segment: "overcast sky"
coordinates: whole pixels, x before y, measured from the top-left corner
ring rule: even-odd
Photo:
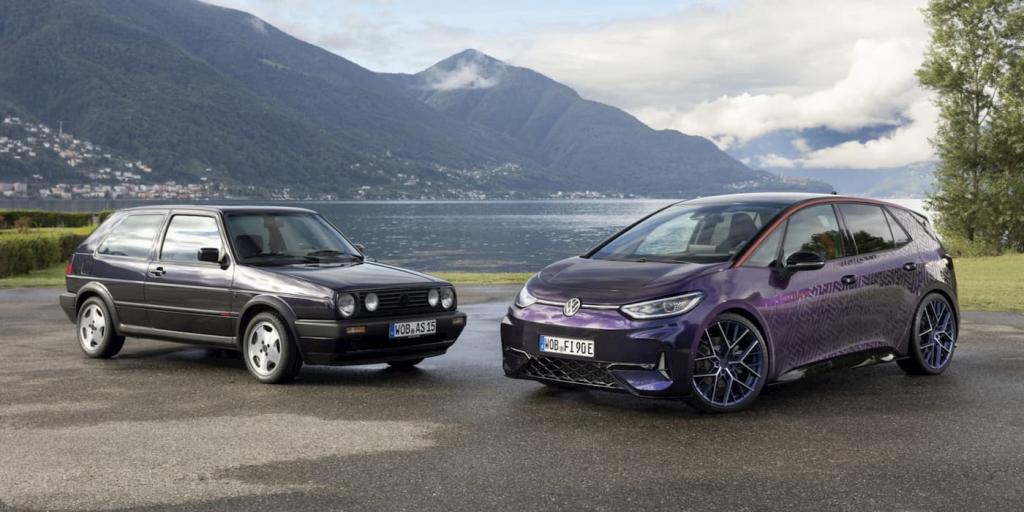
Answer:
[[[289,33],[377,71],[416,72],[462,49],[475,48],[510,63],[533,69],[576,88],[583,96],[623,108],[655,128],[670,128],[713,138],[722,148],[735,148],[772,133],[792,133],[787,150],[753,156],[747,163],[758,167],[895,168],[932,160],[928,137],[933,133],[936,111],[913,77],[929,36],[920,12],[924,1],[878,0],[849,1],[795,0],[682,1],[520,0],[515,1],[397,0],[209,0],[216,4],[248,11]],[[847,141],[824,147],[800,133],[821,128],[850,134]],[[863,140],[868,127],[877,138]]]

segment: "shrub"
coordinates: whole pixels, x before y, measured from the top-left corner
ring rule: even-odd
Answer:
[[[0,218],[11,220],[27,216],[32,218],[34,227],[81,227],[93,225],[103,221],[111,214],[112,210],[106,210],[99,212],[64,212],[24,209],[13,209],[9,210],[0,210]],[[0,228],[4,227],[2,221],[0,221]]]
[[[0,277],[5,277],[27,273],[32,270],[49,267],[66,261],[74,251],[88,235],[80,231],[58,231],[17,234],[6,234],[0,237]]]
[[[27,233],[31,228],[33,224],[32,222],[32,218],[27,216],[23,216],[14,221],[14,229],[19,233]]]

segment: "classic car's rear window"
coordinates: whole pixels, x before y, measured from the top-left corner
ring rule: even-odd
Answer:
[[[139,214],[127,216],[113,229],[97,250],[98,254],[144,258],[148,256],[154,240],[163,222],[164,214]]]

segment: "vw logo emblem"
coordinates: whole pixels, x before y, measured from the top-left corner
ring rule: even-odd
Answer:
[[[568,317],[574,316],[578,312],[582,305],[580,298],[571,298],[564,304],[563,309],[563,314]]]

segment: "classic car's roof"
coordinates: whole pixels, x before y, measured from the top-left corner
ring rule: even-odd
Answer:
[[[195,211],[230,212],[271,212],[316,213],[311,210],[303,208],[280,206],[248,205],[172,205],[166,205],[138,206],[125,209],[121,211],[132,211],[145,210],[149,211],[158,210],[191,210]]]

